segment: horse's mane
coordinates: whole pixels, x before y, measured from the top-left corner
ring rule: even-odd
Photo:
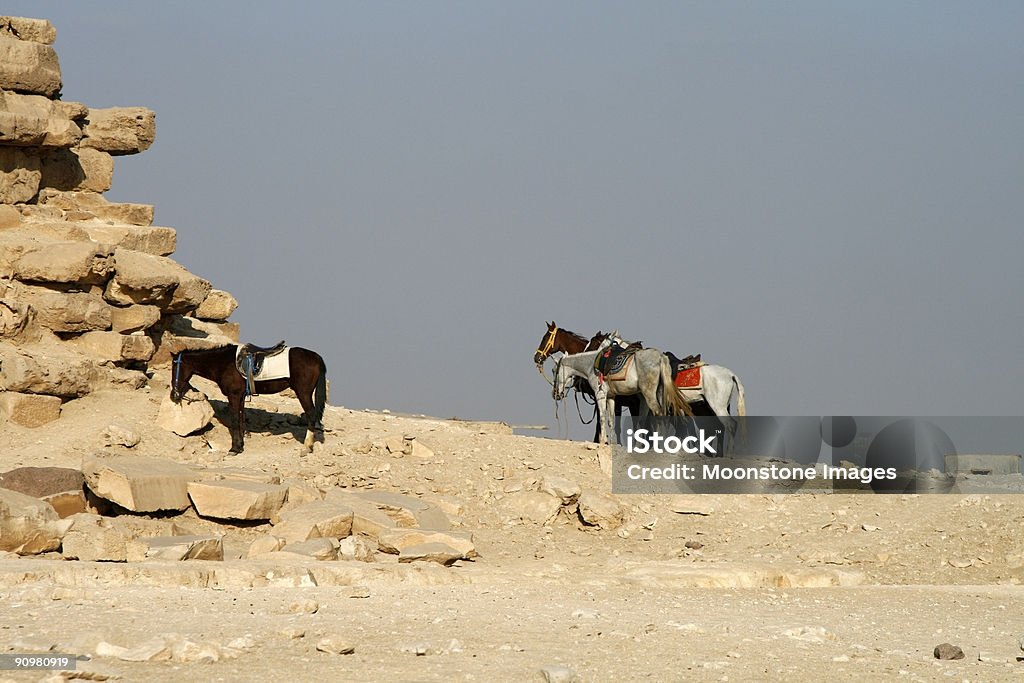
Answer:
[[[589,339],[581,335],[564,328],[562,328],[562,332],[568,335],[573,337],[577,340],[584,343],[589,341]]]

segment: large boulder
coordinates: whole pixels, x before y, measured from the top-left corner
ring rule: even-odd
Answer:
[[[50,347],[26,347],[22,349],[7,342],[0,342],[0,390],[73,398],[83,396],[91,392],[95,381],[96,370],[88,360]]]
[[[250,481],[226,480],[193,482],[188,485],[188,493],[197,512],[200,516],[222,519],[255,520],[269,520],[278,512],[285,500],[288,487]]]
[[[152,356],[155,349],[154,341],[147,336],[140,334],[121,334],[116,332],[100,331],[85,332],[73,340],[74,344],[84,352],[106,361],[120,362],[127,361],[148,361]]]
[[[82,137],[82,130],[73,119],[84,116],[86,111],[85,106],[59,101],[55,101],[39,95],[25,95],[0,90],[0,142],[6,145],[33,147],[69,147],[78,143]]]
[[[42,178],[42,162],[37,153],[15,147],[6,147],[0,146],[0,204],[14,204],[27,202],[33,199],[39,191]]]
[[[23,426],[32,428],[42,426],[58,419],[60,415],[62,402],[59,397],[6,391],[0,394],[0,423],[6,421]]]
[[[206,280],[195,275],[168,258],[146,254],[118,247],[115,253],[116,274],[108,284],[105,296],[108,301],[117,305],[144,304],[156,304],[168,313],[181,313],[193,310],[201,304],[211,290],[211,284]]]
[[[324,500],[310,502],[281,513],[281,521],[272,528],[272,535],[282,539],[287,543],[294,543],[315,538],[331,538],[338,539],[346,537],[352,533],[353,511],[345,505]]]
[[[21,93],[39,94],[51,98],[60,92],[62,85],[60,68],[56,52],[51,45],[17,38],[9,32],[0,32],[0,88]]]
[[[23,555],[31,555],[56,550],[61,544],[62,529],[56,511],[48,503],[18,492],[0,488],[0,551],[14,552]]]
[[[119,456],[108,458],[91,458],[84,463],[83,470],[89,489],[97,496],[134,512],[153,512],[167,510],[184,510],[189,507],[188,484],[198,478],[187,466],[161,459],[133,456]]]
[[[40,286],[19,285],[13,295],[18,300],[29,305],[33,310],[36,321],[43,327],[59,333],[71,333],[110,329],[112,312],[111,306],[98,295],[91,292],[63,292]]]
[[[83,132],[86,137],[82,142],[82,147],[98,149],[113,155],[135,154],[148,149],[154,140],[156,132],[156,117],[154,111],[141,107],[117,107],[104,109],[90,108]]]
[[[108,191],[112,185],[114,164],[112,155],[95,149],[79,148],[47,150],[40,154],[42,176],[40,182],[40,188],[51,188],[63,191],[89,191],[102,193]]]
[[[81,226],[91,240],[155,256],[166,256],[173,253],[176,248],[176,231],[172,228],[167,227],[143,226],[120,224],[107,225],[88,223]]]
[[[194,390],[188,392],[179,403],[174,403],[169,396],[165,397],[161,403],[156,420],[156,424],[164,429],[180,436],[187,436],[200,431],[210,424],[214,415],[214,411],[205,394]]]
[[[113,248],[92,242],[73,242],[50,242],[24,254],[14,265],[14,277],[20,280],[34,282],[97,284],[103,284],[113,273]]]
[[[91,192],[66,192],[50,189],[46,189],[39,192],[38,205],[45,207],[51,207],[111,223],[132,226],[151,226],[154,216],[154,206],[145,204],[109,202],[102,194]],[[90,229],[96,226],[86,225],[85,229],[90,230],[90,238],[96,241],[114,244],[118,244],[118,240],[99,239],[93,237]],[[139,249],[128,244],[122,246],[152,253],[145,249]]]

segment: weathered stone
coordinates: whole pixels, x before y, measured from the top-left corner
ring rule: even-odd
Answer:
[[[146,547],[145,560],[181,561],[190,560],[207,560],[222,561],[224,557],[222,537],[209,535],[195,535],[191,536],[173,536],[145,539],[141,541]]]
[[[325,636],[318,641],[316,647],[316,651],[337,655],[346,655],[355,653],[355,645],[348,640],[340,636]]]
[[[409,455],[420,458],[430,458],[434,456],[434,451],[424,444],[413,435],[404,435],[402,436],[392,436],[385,439],[385,445],[390,453],[398,455]]]
[[[6,32],[0,32],[0,88],[17,92],[37,94],[52,97],[59,93],[62,86],[60,68],[56,53],[52,46],[42,43],[19,39]]]
[[[58,467],[19,467],[0,474],[0,487],[18,492],[32,497],[39,498],[61,492],[82,490],[85,482],[84,477],[80,471],[75,469]]]
[[[115,254],[116,274],[108,285],[105,295],[108,301],[119,305],[153,303],[170,313],[180,313],[194,309],[201,304],[209,293],[211,287],[210,282],[192,274],[170,259],[117,247]]]
[[[353,535],[340,540],[338,548],[338,559],[367,562],[376,562],[376,557],[377,545],[366,538],[362,536]]]
[[[156,256],[166,256],[173,253],[176,248],[176,231],[172,228],[151,226],[83,224],[82,228],[91,240],[138,252]]]
[[[25,339],[29,341],[38,340],[39,336],[38,326],[31,326],[34,317],[31,308],[24,302],[0,300],[0,339],[15,339],[32,337],[35,339]]]
[[[626,512],[622,505],[612,495],[587,490],[580,495],[578,505],[580,519],[586,524],[605,530],[618,528],[625,522]]]
[[[75,559],[83,561],[99,561],[124,562],[128,560],[129,554],[142,557],[145,547],[139,546],[130,549],[136,542],[131,532],[113,521],[95,514],[81,513],[69,516],[70,526],[64,535],[61,550],[63,556],[67,559]]]
[[[338,553],[335,539],[324,538],[320,537],[286,544],[280,551],[314,559],[318,561],[332,561],[337,559]]]
[[[120,424],[112,423],[106,428],[102,434],[103,444],[106,446],[123,446],[127,448],[132,448],[140,443],[141,437],[137,430]]]
[[[70,117],[75,111],[59,102],[37,95],[26,95],[0,90],[0,144],[30,147],[70,147],[77,144],[82,138],[82,130]]]
[[[62,530],[57,513],[48,503],[18,492],[0,488],[0,551],[8,551],[23,555],[31,555],[51,551],[60,547]]]
[[[56,493],[40,497],[41,500],[51,505],[61,519],[86,511],[88,506],[84,490],[80,489],[73,491],[68,491]]]
[[[205,394],[197,391],[189,391],[179,403],[174,403],[169,397],[165,397],[161,403],[156,420],[157,425],[180,436],[187,436],[203,429],[210,424],[214,415],[214,411]]]
[[[957,660],[964,659],[965,655],[962,649],[958,646],[953,645],[947,642],[937,645],[934,649],[933,654],[936,659],[945,660]]]
[[[549,665],[541,668],[540,672],[544,679],[545,683],[579,683],[580,679],[577,673],[569,667],[561,665]]]
[[[377,538],[380,550],[394,554],[400,554],[411,548],[428,544],[441,544],[457,552],[460,558],[475,558],[477,554],[471,533],[462,531],[438,531],[414,529],[399,529],[395,528],[381,533]]]
[[[0,203],[11,204],[27,202],[34,198],[39,191],[42,178],[42,162],[38,155],[31,151],[24,151],[15,147],[6,147],[0,146]]]
[[[156,135],[156,116],[153,111],[142,107],[117,107],[104,109],[90,108],[83,130],[85,137],[82,141],[82,147],[98,149],[113,155],[135,154],[144,151],[150,147]]]
[[[408,547],[400,553],[398,561],[402,563],[417,561],[430,561],[445,565],[449,565],[465,557],[461,552],[443,543],[432,542]]]
[[[263,535],[253,540],[248,549],[247,554],[248,558],[256,557],[264,554],[279,551],[284,545],[284,540],[271,535]]]
[[[581,488],[577,483],[563,477],[551,475],[546,475],[541,483],[540,490],[559,499],[562,505],[571,506],[577,501],[581,493]]]
[[[547,493],[540,491],[521,491],[513,494],[504,501],[505,507],[512,515],[524,521],[540,525],[548,524],[555,519],[562,505],[561,500]]]
[[[390,520],[389,527],[419,528],[445,530],[452,527],[447,517],[435,504],[407,495],[384,491],[343,491],[335,488],[330,494],[336,500],[352,507],[358,516],[363,508],[375,508]],[[368,530],[356,529],[355,533],[364,533],[368,535],[376,535]]]
[[[145,204],[109,202],[102,194],[91,192],[64,192],[52,189],[44,189],[39,192],[38,203],[44,206],[58,208],[64,211],[82,211],[97,219],[126,225],[118,226],[101,226],[116,229],[131,226],[151,226],[154,215],[154,206]],[[90,238],[98,242],[123,246],[141,251],[154,252],[128,244],[124,244],[118,239],[109,239],[105,236],[118,233],[105,233],[101,231],[94,237],[90,231]],[[159,228],[163,230],[169,230],[173,232],[171,228]],[[94,226],[85,226],[86,231]],[[172,249],[165,253],[173,253],[173,244]]]
[[[113,249],[93,242],[52,242],[26,253],[14,265],[14,276],[22,281],[33,282],[103,284],[113,272]]]
[[[0,33],[22,40],[45,44],[53,44],[56,38],[56,31],[51,22],[43,19],[3,16],[0,19]]]
[[[115,362],[130,361],[145,361],[151,358],[155,350],[154,342],[147,336],[140,334],[121,334],[116,332],[100,331],[85,332],[73,340],[73,344],[86,353],[101,359]]]
[[[201,516],[221,519],[268,520],[278,511],[284,502],[287,490],[285,486],[243,481],[222,480],[189,483],[188,492],[196,510]]]
[[[157,337],[157,349],[151,361],[153,365],[169,363],[172,355],[183,350],[202,350],[218,348],[238,342],[238,325],[231,323],[218,324],[203,321],[187,316],[174,315],[165,318],[167,326]]]
[[[333,538],[338,539],[351,535],[353,522],[353,510],[344,505],[325,500],[311,502],[281,513],[282,521],[273,527],[272,534],[283,539],[289,544],[316,538]]]
[[[7,230],[19,227],[22,222],[22,214],[15,207],[4,204],[0,204],[0,230]]]
[[[111,331],[124,334],[147,330],[155,325],[161,319],[159,307],[148,305],[132,305],[127,307],[114,307],[110,308],[111,322]]]
[[[226,321],[237,307],[238,303],[236,299],[230,294],[221,290],[216,289],[212,289],[209,294],[199,307],[195,311],[195,317],[203,320],[220,321]]]
[[[111,188],[114,164],[113,159],[109,154],[95,149],[73,148],[51,150],[40,154],[42,176],[39,184],[40,188],[51,188],[62,191],[80,191],[105,192]]]
[[[86,461],[82,469],[89,489],[96,495],[134,512],[150,512],[162,510],[184,510],[190,506],[187,489],[189,482],[195,480],[195,476],[186,466],[160,459],[130,456],[121,456],[109,458],[95,458]]]
[[[34,346],[22,350],[6,342],[0,342],[0,390],[57,396],[68,398],[79,397],[88,394],[92,390],[93,374],[94,369],[88,361],[65,353],[32,353]]]
[[[39,286],[19,285],[14,296],[20,301],[30,306],[33,312],[35,321],[44,328],[61,333],[70,333],[109,329],[111,325],[111,307],[99,295],[88,292],[61,292]]]
[[[0,394],[0,422],[7,421],[26,427],[34,428],[47,424],[56,420],[60,417],[62,401],[59,397],[34,394],[28,394],[6,391]]]

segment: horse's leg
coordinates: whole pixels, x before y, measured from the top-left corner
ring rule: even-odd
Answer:
[[[231,453],[241,453],[244,448],[244,431],[245,427],[244,412],[244,394],[236,392],[225,392],[221,391],[227,395],[229,406],[229,411],[233,417],[234,427],[231,431],[232,439]]]
[[[292,388],[297,396],[306,417],[307,429],[303,445],[307,452],[312,452],[315,439],[315,426],[313,396],[313,388],[308,388],[302,387],[298,387],[293,383]]]

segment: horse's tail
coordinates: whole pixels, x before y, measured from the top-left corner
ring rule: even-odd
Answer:
[[[737,376],[733,374],[732,379],[737,391],[737,412],[740,419],[740,439],[746,442],[747,434],[747,427],[746,420],[742,418],[746,417],[745,393],[744,386]]]
[[[322,428],[322,420],[325,409],[327,398],[327,388],[326,365],[322,358],[320,360],[320,370],[314,392],[313,422],[316,427]]]
[[[666,354],[661,354],[661,366],[658,390],[659,401],[666,409],[667,414],[692,417],[694,415],[688,403],[683,400],[673,381],[671,365]]]

